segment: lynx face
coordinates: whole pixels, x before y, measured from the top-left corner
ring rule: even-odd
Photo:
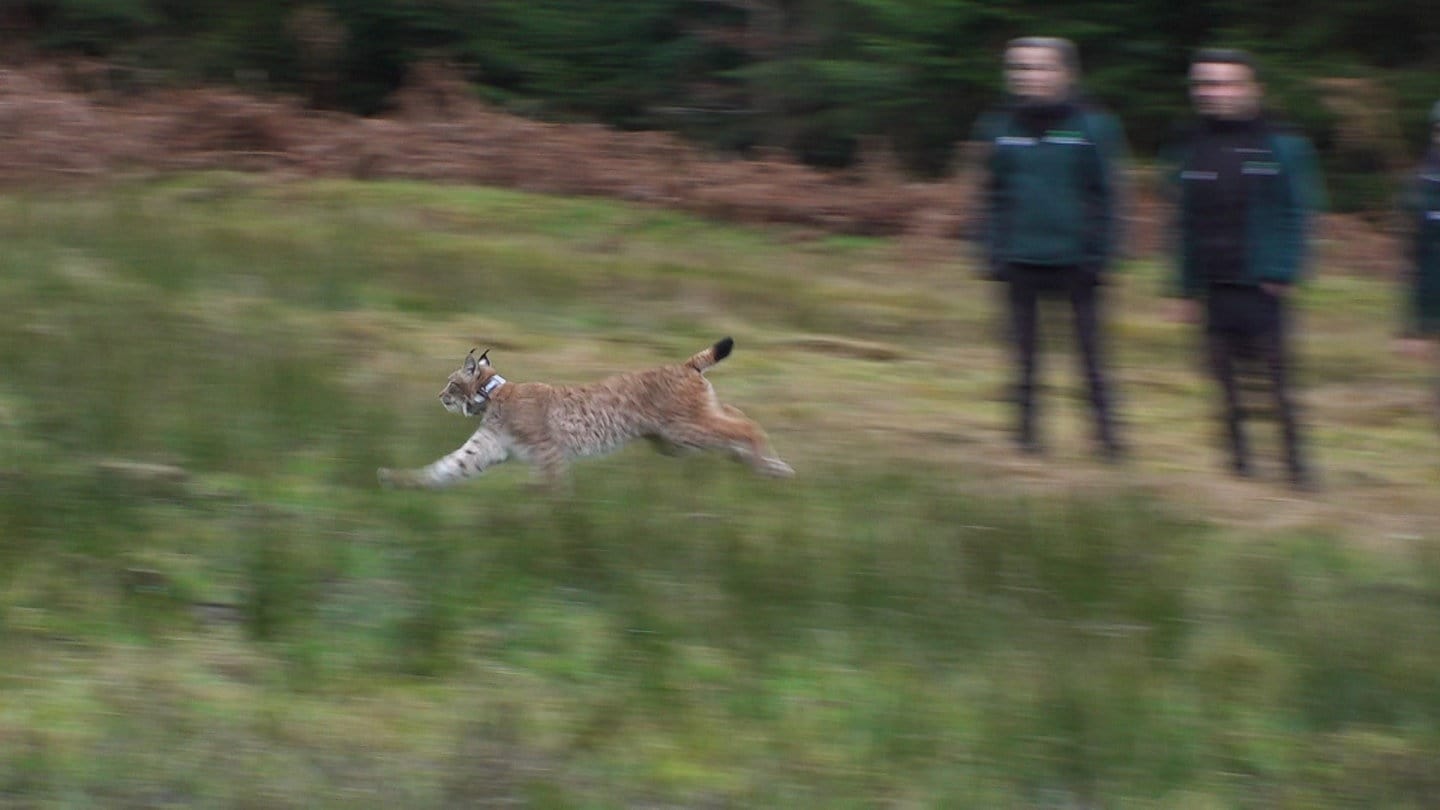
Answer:
[[[479,393],[484,385],[496,373],[488,362],[488,349],[478,359],[474,357],[473,349],[460,368],[451,374],[439,395],[442,404],[448,412],[468,416],[483,415],[488,401]]]

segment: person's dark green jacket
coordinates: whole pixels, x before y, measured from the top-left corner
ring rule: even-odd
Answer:
[[[1311,214],[1325,207],[1326,201],[1313,148],[1303,135],[1286,127],[1264,123],[1260,151],[1245,163],[1244,173],[1249,192],[1245,196],[1246,218],[1245,264],[1241,281],[1257,284],[1270,283],[1289,285],[1302,280],[1306,257],[1306,245]],[[1197,237],[1206,224],[1196,220],[1183,179],[1191,155],[1205,136],[1202,128],[1167,153],[1174,170],[1172,180],[1179,189],[1177,212],[1178,250],[1178,292],[1187,298],[1203,295],[1208,281],[1201,274],[1195,248]]]
[[[1415,175],[1406,200],[1414,225],[1414,240],[1412,252],[1412,276],[1409,295],[1408,331],[1413,334],[1440,335],[1440,152],[1432,152]]]
[[[1126,151],[1122,130],[1113,115],[1079,102],[1066,102],[1048,116],[1032,116],[1018,106],[985,114],[976,124],[974,140],[986,146],[985,216],[983,238],[987,268],[992,278],[1001,278],[1010,263],[1074,268],[1098,276],[1110,265],[1118,241],[1120,172]]]

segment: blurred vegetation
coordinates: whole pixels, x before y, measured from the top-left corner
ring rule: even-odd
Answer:
[[[1139,155],[1155,154],[1187,111],[1183,80],[1188,52],[1201,45],[1250,47],[1263,58],[1274,106],[1317,137],[1334,179],[1337,205],[1347,209],[1388,207],[1391,185],[1372,179],[1408,165],[1425,142],[1427,108],[1440,94],[1440,5],[1403,0],[1308,0],[1300,4],[1089,0],[1081,2],[938,0],[557,0],[214,0],[203,4],[163,0],[27,0],[2,6],[0,28],[12,53],[17,42],[47,53],[89,53],[178,81],[230,81],[306,94],[315,105],[376,113],[418,60],[446,60],[464,68],[478,94],[517,111],[541,117],[597,120],[617,127],[673,130],[725,150],[780,147],[821,166],[853,162],[867,138],[884,139],[911,171],[928,176],[945,171],[979,111],[999,98],[999,49],[1012,36],[1039,33],[1073,38],[1083,50],[1088,93],[1119,112]],[[1338,77],[1364,80],[1369,107],[1344,111],[1329,103],[1314,80]],[[1343,132],[1355,120],[1381,122],[1379,138],[1348,143]]]
[[[1006,466],[1000,406],[986,398],[1005,361],[985,340],[987,297],[955,259],[901,261],[890,242],[716,226],[660,210],[491,190],[398,183],[287,183],[223,175],[0,197],[0,297],[0,659],[0,805],[22,807],[872,807],[879,806],[1428,808],[1440,794],[1440,538],[1384,532],[1397,516],[1433,508],[1435,438],[1418,384],[1408,400],[1386,392],[1401,373],[1367,346],[1383,338],[1387,291],[1375,280],[1323,276],[1311,312],[1325,324],[1308,365],[1332,489],[1304,520],[1275,523],[1299,506],[1257,482],[1234,485],[1195,467],[1210,426],[1177,327],[1158,325],[1151,295],[1133,290],[1119,311],[1120,359],[1145,358],[1134,392],[1137,470],[1101,473],[1063,453],[1048,464],[1061,485]],[[449,493],[379,492],[374,467],[425,462],[457,445],[470,428],[433,399],[444,375],[478,341],[512,379],[589,380],[604,371],[678,359],[724,330],[738,336],[737,354],[710,374],[720,393],[764,422],[800,477],[777,485],[716,457],[664,459],[639,448],[576,467],[573,497],[547,501],[511,466]]]

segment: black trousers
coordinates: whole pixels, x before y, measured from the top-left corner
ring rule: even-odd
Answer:
[[[1010,334],[1018,369],[1016,390],[1017,416],[1016,436],[1023,447],[1036,448],[1041,443],[1037,428],[1037,396],[1039,368],[1040,306],[1044,299],[1067,300],[1072,312],[1075,338],[1095,420],[1095,438],[1107,453],[1114,454],[1120,450],[1112,409],[1112,396],[1106,380],[1101,329],[1100,288],[1094,275],[1075,267],[1060,266],[1010,265],[1006,271]]]
[[[1243,424],[1245,413],[1242,394],[1241,371],[1253,369],[1263,374],[1267,381],[1283,441],[1286,464],[1293,478],[1305,474],[1296,406],[1291,389],[1291,359],[1288,345],[1289,315],[1283,298],[1258,287],[1246,286],[1212,285],[1207,294],[1205,333],[1209,366],[1222,392],[1222,421],[1225,427],[1233,468],[1238,472],[1249,473],[1249,450]]]

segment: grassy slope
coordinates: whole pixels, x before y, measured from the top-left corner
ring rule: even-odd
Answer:
[[[665,212],[488,190],[204,177],[95,192],[0,199],[0,291],[10,311],[0,328],[0,801],[43,806],[421,806],[518,799],[542,806],[1247,806],[1427,806],[1440,790],[1428,764],[1440,754],[1440,558],[1434,553],[1436,441],[1419,372],[1385,355],[1393,292],[1378,283],[1326,274],[1304,297],[1305,385],[1328,491],[1298,499],[1273,483],[1238,484],[1216,474],[1210,390],[1189,359],[1192,334],[1160,319],[1158,269],[1137,263],[1116,290],[1114,342],[1138,459],[1123,471],[1091,464],[1068,357],[1053,352],[1055,459],[1044,465],[1013,458],[1003,441],[1005,361],[994,341],[993,295],[945,245],[904,244],[719,227]],[[777,486],[713,458],[666,460],[637,449],[577,469],[575,498],[550,504],[531,493],[519,468],[443,495],[376,492],[375,466],[423,463],[458,444],[469,429],[433,400],[443,378],[472,345],[486,345],[509,378],[569,381],[685,356],[724,333],[737,337],[737,354],[710,375],[723,397],[760,419],[801,477]]]

